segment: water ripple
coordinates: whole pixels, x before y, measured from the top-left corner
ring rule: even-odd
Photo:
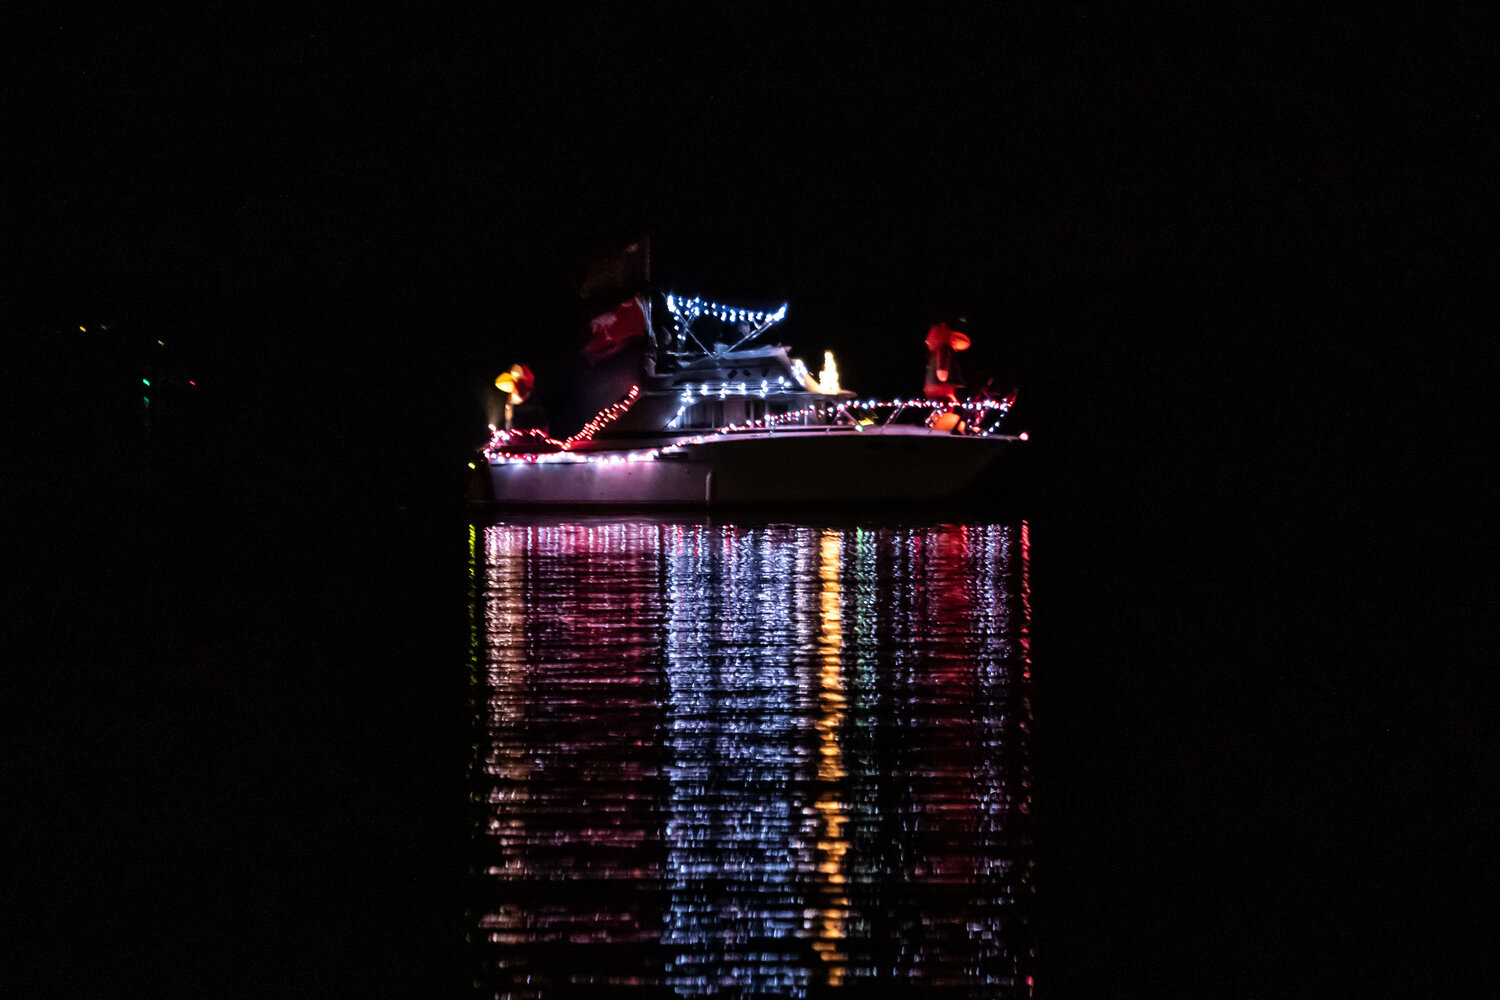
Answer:
[[[951,996],[1030,997],[1035,944],[1029,919],[1031,891],[1027,544],[1025,524],[912,526],[745,525],[596,519],[488,526],[474,533],[475,671],[479,733],[472,898],[479,984],[494,996],[675,995],[872,993],[889,985],[938,989]]]

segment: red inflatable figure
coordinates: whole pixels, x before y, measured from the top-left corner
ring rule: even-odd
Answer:
[[[947,399],[957,403],[958,397],[957,390],[964,385],[953,353],[968,349],[971,343],[968,335],[953,330],[945,323],[938,323],[929,330],[925,342],[929,352],[924,389],[927,399]]]

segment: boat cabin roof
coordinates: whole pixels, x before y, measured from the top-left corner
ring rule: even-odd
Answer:
[[[658,374],[652,389],[674,389],[689,385],[743,381],[754,384],[764,380],[779,384],[784,378],[787,388],[802,389],[802,384],[784,345],[771,345],[704,355],[674,370]]]

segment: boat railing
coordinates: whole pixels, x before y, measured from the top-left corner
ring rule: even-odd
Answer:
[[[857,398],[816,403],[785,413],[766,416],[718,428],[714,433],[719,435],[835,433],[852,432],[882,433],[893,427],[926,428],[932,431],[972,436],[986,436],[996,433],[1010,407],[1011,400],[973,400],[954,402],[943,400],[914,399],[883,401]],[[944,420],[946,414],[954,414],[957,420]]]

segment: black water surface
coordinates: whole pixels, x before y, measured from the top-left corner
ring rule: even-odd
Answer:
[[[7,482],[9,611],[5,768],[22,804],[8,830],[24,842],[6,915],[23,941],[16,995],[474,995],[518,973],[589,976],[577,954],[609,951],[598,973],[697,990],[711,974],[823,990],[836,969],[852,994],[917,964],[1008,993],[1031,974],[1039,996],[1403,995],[1494,980],[1492,954],[1475,944],[1493,911],[1494,866],[1482,846],[1494,818],[1493,674],[1464,625],[1494,605],[1482,521],[1416,488],[1444,457],[1419,434],[1304,434],[1285,398],[1230,417],[1218,394],[1253,383],[1253,358],[1220,348],[1238,375],[1191,382],[1203,359],[1166,357],[1129,388],[1114,381],[1116,354],[1096,337],[1076,358],[1043,366],[1028,391],[1034,453],[1018,503],[1030,543],[1033,728],[1024,759],[1008,756],[1018,729],[985,712],[1018,696],[1006,657],[975,618],[984,587],[1013,591],[1015,516],[984,510],[883,523],[800,517],[649,521],[580,537],[553,526],[512,524],[504,560],[460,507],[457,403],[426,389],[427,407],[383,415],[367,435],[341,439],[345,405],[311,383],[211,385],[200,407],[146,429],[136,409],[55,390],[32,414],[33,474]],[[1030,824],[991,836],[960,814],[957,837],[901,826],[944,794],[978,801],[1026,764],[1035,782]],[[1030,918],[1008,898],[1013,870],[984,875],[961,904],[932,861],[952,856],[975,871],[996,860],[1032,864]],[[523,783],[491,772],[512,752],[535,769],[517,840],[504,843],[483,825]],[[844,686],[838,779],[819,777],[826,666]],[[625,811],[595,822],[579,791],[603,764]],[[896,616],[929,605],[958,607],[953,634],[896,629]],[[490,877],[511,862],[537,870],[621,873],[615,881]],[[509,586],[523,626],[503,643],[484,615]],[[502,658],[537,673],[513,698],[487,689]],[[843,897],[823,878],[831,825],[845,834]],[[836,587],[840,644],[823,641],[825,592]],[[959,683],[934,689],[917,663],[959,668]],[[943,547],[1009,553],[984,563],[940,557]],[[539,614],[555,601],[584,601],[583,617]],[[1348,387],[1322,396],[1324,411],[1363,399]],[[900,555],[922,537],[933,562]]]
[[[530,520],[474,528],[474,694],[479,713],[471,923],[482,992],[499,996],[821,994],[837,986],[865,996],[882,989],[933,990],[956,996],[1029,997],[1035,960],[1027,524],[744,520],[636,519]]]
[[[1258,424],[1192,426],[1173,411],[1212,396],[1215,386],[1133,399],[1133,428],[1112,431],[1093,387],[1106,384],[1099,361],[1036,382],[1034,488],[1024,500],[1032,600],[1032,739],[1018,744],[1019,717],[985,714],[1015,703],[1013,607],[1017,519],[991,511],[886,523],[826,518],[660,519],[582,533],[547,524],[470,527],[428,425],[331,453],[292,419],[225,444],[222,428],[275,421],[220,389],[177,437],[136,435],[127,411],[107,410],[87,453],[9,484],[11,597],[4,765],[22,803],[7,831],[23,839],[7,913],[24,958],[11,977],[18,995],[474,995],[520,974],[617,976],[696,991],[708,976],[754,978],[811,993],[839,969],[851,994],[917,966],[1011,994],[1029,974],[1040,996],[1410,995],[1492,981],[1493,957],[1475,943],[1493,910],[1494,869],[1480,835],[1494,821],[1494,742],[1484,722],[1494,683],[1463,624],[1493,603],[1482,536],[1456,506],[1401,501],[1410,485],[1380,483],[1381,453],[1416,437],[1285,442],[1296,421],[1272,407]],[[1026,766],[1035,782],[1028,823],[994,796]],[[999,813],[972,808],[931,827],[910,825],[927,805],[985,800]],[[840,778],[819,776],[824,734],[836,732]],[[1034,866],[1027,913],[1011,861]],[[514,815],[515,840],[489,835],[486,822]],[[501,775],[509,755],[533,768],[527,781]],[[492,685],[524,668],[529,681],[511,694]],[[595,814],[590,781],[621,805]],[[978,887],[956,896],[949,861]],[[932,666],[958,671],[955,684],[934,686]],[[819,869],[838,857],[844,893]],[[542,881],[528,871],[600,876]],[[571,600],[582,614],[541,613]]]

